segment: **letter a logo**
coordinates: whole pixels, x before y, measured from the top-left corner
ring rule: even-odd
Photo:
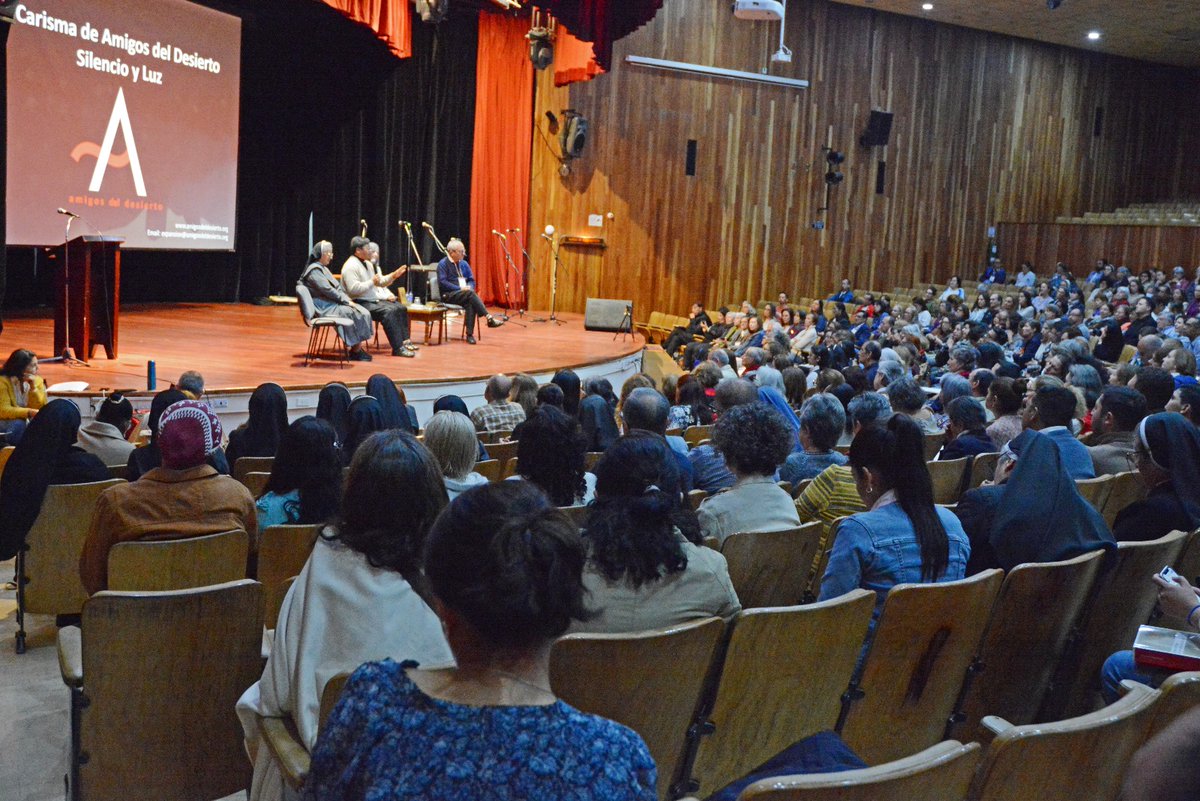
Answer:
[[[110,159],[118,128],[121,127],[126,147],[126,154],[131,171],[136,192],[139,197],[145,197],[147,194],[126,103],[123,94],[123,89],[119,88],[105,135],[97,156],[97,160],[89,188],[90,192],[99,192]]]

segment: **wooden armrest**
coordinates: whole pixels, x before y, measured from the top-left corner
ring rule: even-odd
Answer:
[[[59,666],[63,682],[69,687],[78,688],[83,687],[83,675],[81,629],[76,626],[66,626],[59,630],[57,639]]]
[[[310,766],[310,756],[300,739],[295,723],[290,717],[268,717],[258,716],[258,725],[261,736],[280,766],[282,775],[288,786],[294,790],[300,790],[307,778]]]
[[[984,717],[981,721],[982,726],[996,735],[1001,734],[1015,726],[999,716],[993,716],[989,715]]]

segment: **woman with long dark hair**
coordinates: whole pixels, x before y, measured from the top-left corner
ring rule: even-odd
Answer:
[[[260,532],[269,526],[287,524],[319,524],[331,519],[338,512],[342,482],[342,464],[333,427],[329,423],[312,416],[303,416],[291,424],[283,434],[264,493],[256,502],[258,528]]]
[[[349,461],[360,444],[373,433],[384,430],[390,430],[386,424],[382,408],[378,400],[369,394],[354,399],[348,408],[348,433],[342,449],[344,458]]]
[[[0,369],[0,444],[6,436],[8,444],[17,444],[27,424],[47,402],[45,381],[38,374],[38,363],[35,353],[26,349],[17,349],[12,352]]]
[[[550,382],[562,388],[564,398],[563,403],[563,409],[570,417],[578,417],[581,398],[581,383],[578,375],[571,370],[565,369],[555,373]]]
[[[876,591],[877,599],[872,628],[890,588],[900,583],[929,583],[963,579],[970,550],[966,533],[953,513],[934,504],[932,484],[924,457],[924,435],[919,426],[904,414],[894,414],[884,426],[872,426],[858,432],[848,453],[858,492],[868,510],[850,517],[840,525],[821,586],[820,601],[833,598],[859,587]]]
[[[586,440],[578,422],[556,407],[543,405],[523,424],[517,450],[518,476],[539,486],[556,506],[572,506],[590,503],[595,490],[595,476],[586,472]]]
[[[106,480],[110,477],[108,469],[99,458],[78,448],[75,444],[81,418],[78,408],[70,400],[56,399],[46,404],[31,420],[5,467],[0,485],[0,560],[12,559],[25,544],[25,539],[41,508],[47,487],[52,484],[75,484]]]
[[[324,386],[319,393],[316,414],[317,418],[329,422],[334,428],[338,443],[345,443],[348,435],[348,410],[352,400],[347,387],[343,384],[334,382]]]
[[[288,426],[286,393],[280,385],[273,383],[265,383],[258,386],[251,395],[248,405],[249,417],[247,422],[230,433],[226,457],[231,464],[236,464],[237,459],[243,457],[274,457],[284,432]]]
[[[677,385],[676,403],[669,409],[668,428],[676,428],[685,429],[692,426],[711,425],[715,419],[715,411],[709,403],[704,386],[691,374],[684,374]]]
[[[587,396],[580,402],[578,415],[586,440],[586,450],[594,452],[603,451],[620,436],[615,417],[618,400],[614,393],[610,382],[603,378],[591,378],[587,384]]]
[[[678,466],[660,437],[638,430],[616,441],[596,466],[597,494],[583,531],[588,547],[588,565],[583,576],[595,618],[573,624],[572,631],[627,632],[663,627],[702,617],[731,616],[742,608],[731,582],[725,558],[719,552],[702,546],[698,519],[672,488],[679,485]]]
[[[284,798],[282,776],[259,737],[255,715],[291,716],[306,747],[312,749],[317,739],[320,699],[328,678],[373,659],[413,659],[430,668],[454,662],[420,570],[421,556],[429,530],[447,502],[440,472],[432,455],[409,434],[389,429],[364,440],[350,463],[340,516],[319,535],[309,558],[286,597],[277,620],[271,653],[260,680],[244,693],[237,706],[255,768],[250,797],[254,801]],[[402,497],[403,503],[380,502]]]

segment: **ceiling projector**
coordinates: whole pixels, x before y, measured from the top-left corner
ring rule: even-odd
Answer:
[[[784,18],[784,4],[779,0],[736,0],[733,4],[733,13],[736,18],[747,20],[757,20],[778,21]]]

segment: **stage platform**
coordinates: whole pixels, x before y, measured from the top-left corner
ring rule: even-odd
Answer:
[[[371,348],[374,361],[341,363],[325,359],[303,365],[308,333],[295,306],[258,306],[247,304],[152,304],[121,307],[118,360],[105,359],[101,348],[86,367],[46,362],[40,370],[48,385],[71,381],[88,382],[87,391],[69,394],[88,418],[99,398],[112,389],[137,390],[142,402],[135,401],[136,408],[148,407],[147,361],[156,362],[157,390],[166,389],[185,370],[194,369],[204,374],[209,400],[230,429],[245,419],[247,397],[259,383],[275,382],[287,389],[292,417],[314,412],[319,389],[330,381],[344,382],[357,397],[372,374],[384,373],[401,385],[423,422],[431,414],[433,400],[444,394],[461,395],[471,409],[483,403],[483,385],[491,374],[525,372],[544,383],[559,369],[571,368],[583,377],[604,376],[618,388],[625,378],[641,369],[642,337],[584,330],[582,314],[559,314],[565,325],[531,322],[529,313],[495,329],[485,328],[476,346],[460,340],[461,319],[450,319],[444,344],[422,345],[416,358],[393,357],[381,331],[379,348]],[[48,311],[6,313],[4,330],[0,337],[0,359],[19,346],[48,357],[52,350],[52,319]],[[423,344],[424,324],[413,325],[413,340]]]

